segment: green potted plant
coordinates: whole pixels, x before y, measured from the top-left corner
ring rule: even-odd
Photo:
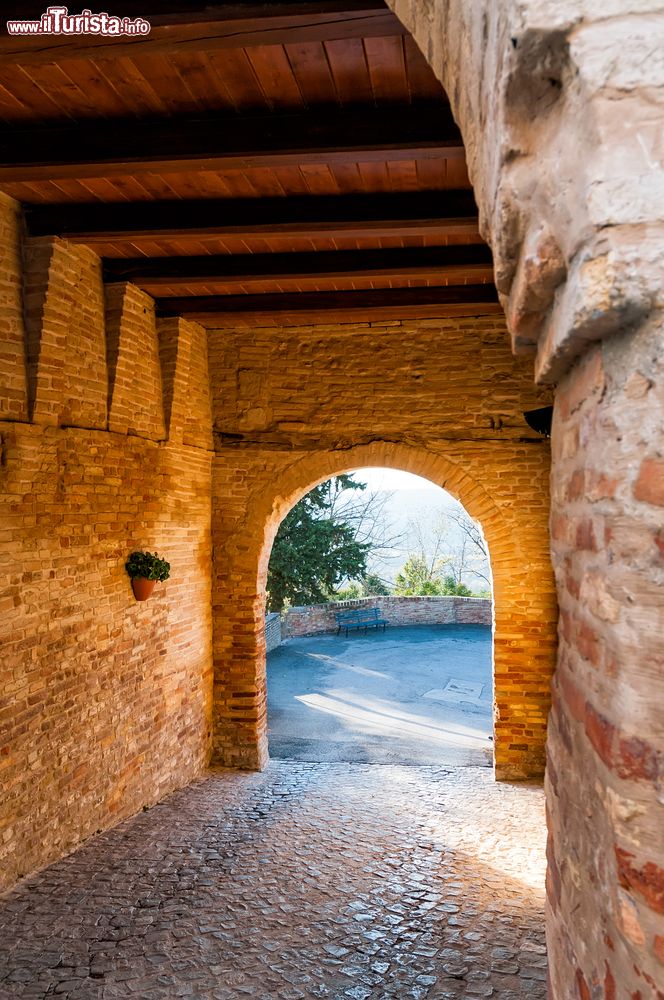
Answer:
[[[156,582],[168,580],[170,573],[170,564],[156,553],[152,553],[145,551],[136,551],[131,553],[125,565],[126,570],[131,580],[132,588],[137,601],[143,601],[148,599],[154,589]]]

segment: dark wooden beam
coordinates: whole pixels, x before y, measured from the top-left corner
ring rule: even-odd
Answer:
[[[407,34],[406,30],[382,0],[290,0],[259,3],[254,0],[237,0],[233,3],[169,2],[162,3],[113,0],[97,5],[107,13],[121,17],[143,18],[151,24],[149,35],[128,36],[62,35],[8,36],[5,22],[13,20],[39,20],[48,4],[39,0],[15,1],[3,5],[0,33],[0,64],[17,63],[25,65],[74,58],[106,59],[119,56],[230,48],[364,37],[383,37]],[[78,13],[82,7],[69,4],[73,13]]]
[[[273,253],[257,254],[122,258],[106,258],[103,263],[104,281],[109,282],[127,281],[154,289],[164,286],[175,287],[196,283],[219,282],[238,285],[250,281],[274,281],[319,278],[329,279],[381,277],[443,279],[460,284],[467,280],[472,283],[492,277],[492,256],[488,246],[482,244],[438,247],[297,253]]]
[[[219,313],[186,318],[209,329],[224,328],[235,330],[269,326],[282,328],[307,326],[315,337],[316,328],[321,325],[344,324],[343,332],[352,337],[357,332],[357,324],[376,324],[408,319],[439,319],[486,316],[493,316],[504,319],[504,311],[498,302],[494,303],[442,304],[416,304],[404,305],[395,303],[382,306],[337,308],[322,312],[313,311],[289,312],[251,312]]]
[[[464,156],[460,133],[447,106],[442,107],[377,109],[310,115],[284,115],[255,118],[220,116],[166,118],[150,121],[127,120],[27,129],[13,128],[0,134],[0,182],[24,182],[176,171],[239,169],[322,163],[413,160]]]
[[[477,211],[472,192],[463,190],[403,194],[253,199],[227,199],[162,201],[118,204],[95,203],[26,206],[25,213],[30,235],[56,235],[86,244],[129,242],[139,239],[174,240],[185,238],[211,239],[235,236],[250,238],[275,236],[286,237],[376,237],[426,235],[479,237]]]
[[[211,317],[250,313],[268,315],[309,313],[313,315],[375,309],[388,310],[395,307],[434,307],[444,310],[448,307],[461,306],[482,312],[483,307],[498,305],[497,291],[493,285],[466,285],[460,286],[405,288],[334,292],[304,292],[250,295],[171,297],[156,300],[158,315],[180,315],[199,320],[209,326]]]

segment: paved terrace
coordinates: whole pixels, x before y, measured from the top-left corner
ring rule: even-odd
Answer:
[[[272,757],[313,761],[341,761],[402,764],[489,766],[492,761],[492,657],[490,628],[477,625],[416,626],[352,632],[346,636],[324,635],[286,640],[268,656],[268,698],[270,753]]]
[[[53,997],[69,1000],[170,1000],[184,996],[201,1000],[311,1000],[475,1000],[481,998],[545,1000],[546,961],[543,934],[543,802],[539,788],[494,784],[487,769],[272,762],[265,773],[217,772],[96,839],[0,900],[0,997],[4,1000]]]

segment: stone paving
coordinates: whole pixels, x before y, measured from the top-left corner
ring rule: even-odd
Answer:
[[[539,787],[496,785],[487,769],[272,762],[265,773],[216,772],[89,843],[0,899],[0,999],[52,997],[86,1000],[193,998],[220,1000],[255,998],[355,1000],[473,1000],[484,997],[539,1000],[546,996],[546,959],[543,932],[544,825],[542,793]]]
[[[420,625],[408,627],[390,626],[385,632],[372,630],[346,636],[330,634],[288,639],[270,653],[267,660],[269,743],[272,758],[319,762],[341,762],[444,766],[491,766],[493,758],[492,731],[492,629],[477,625]]]

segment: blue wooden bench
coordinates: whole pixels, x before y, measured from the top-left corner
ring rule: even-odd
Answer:
[[[389,622],[386,619],[379,617],[379,609],[375,607],[371,608],[357,608],[339,612],[335,614],[337,625],[337,635],[344,629],[348,637],[349,630],[362,628],[377,627],[382,626],[384,631],[386,626]]]

